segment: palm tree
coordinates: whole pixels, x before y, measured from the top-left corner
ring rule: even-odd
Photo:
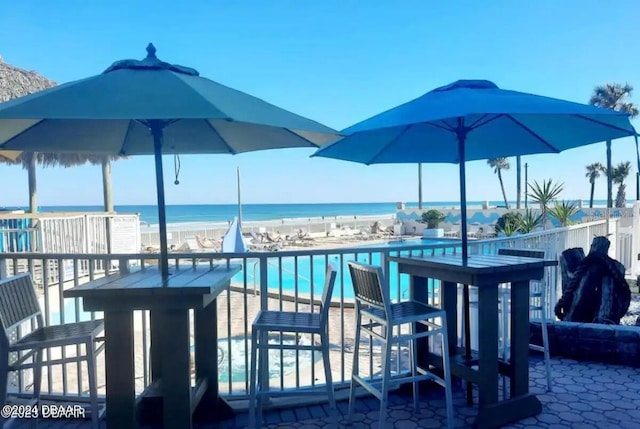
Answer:
[[[618,189],[616,197],[615,207],[621,208],[625,207],[626,199],[626,195],[625,190],[626,186],[624,182],[630,173],[631,168],[631,164],[629,161],[621,163],[614,167],[611,175],[613,183],[618,184]]]
[[[500,184],[505,205],[508,210],[509,207],[508,201],[507,199],[503,181],[502,174],[501,175],[502,170],[508,170],[510,167],[510,165],[507,158],[503,157],[487,159],[487,164],[493,169],[495,174],[497,174]]]
[[[549,204],[556,199],[563,189],[563,183],[554,183],[552,179],[548,180],[544,180],[541,185],[536,181],[531,185],[529,185],[532,191],[528,195],[534,203],[539,203],[542,214],[543,222],[543,227],[546,228],[547,219],[548,219],[547,215],[549,211]]]
[[[597,162],[586,166],[587,171],[585,175],[589,180],[590,185],[590,197],[589,208],[593,207],[594,194],[595,188],[595,181],[600,177],[600,173],[604,172],[604,168],[601,163]]]
[[[638,109],[636,105],[628,101],[633,91],[633,87],[629,84],[607,83],[608,84],[596,86],[590,99],[589,103],[595,106],[611,109],[627,113],[633,118],[638,115]],[[612,198],[613,178],[611,174],[607,174],[607,207],[612,207],[613,203]],[[611,163],[611,140],[607,140],[606,145],[607,160],[606,171],[613,173]],[[636,150],[639,161],[637,178],[638,182],[636,199],[640,199],[638,193],[640,189],[640,152],[636,141]]]
[[[37,192],[36,169],[37,164],[45,166],[61,166],[68,167],[88,163],[102,165],[104,198],[105,211],[113,211],[112,194],[111,196],[110,161],[119,157],[106,156],[51,153],[22,153],[16,162],[28,170],[29,194],[29,211],[33,213],[37,212]],[[35,72],[22,69],[3,62],[0,56],[0,102],[6,101],[56,86],[56,83]],[[0,162],[9,163],[14,163],[4,157],[0,157]]]

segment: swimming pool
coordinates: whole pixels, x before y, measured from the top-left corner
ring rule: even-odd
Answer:
[[[249,373],[251,340],[242,336],[225,339],[220,339],[218,343],[219,363],[218,367],[219,375],[219,381],[226,382],[244,382]],[[283,350],[281,359],[280,351],[272,348],[269,352],[269,378],[278,378],[293,374],[296,370],[300,371],[310,367],[312,363],[318,362],[322,356],[320,352],[288,350]],[[295,336],[283,336],[282,344],[287,345],[294,345],[296,341]],[[311,345],[310,338],[302,335],[298,343],[304,345]],[[279,336],[275,334],[269,337],[269,343],[280,344]]]
[[[368,248],[392,250],[408,246],[447,244],[458,244],[458,240],[423,239],[394,240],[386,243],[372,244],[357,246],[358,255],[341,253],[336,254],[293,257],[269,258],[267,272],[267,286],[269,290],[289,295],[313,296],[314,300],[321,297],[324,284],[326,265],[327,261],[334,264],[337,270],[336,285],[332,299],[353,299],[354,295],[350,276],[348,270],[348,261],[357,261],[374,265],[380,265],[381,256],[380,252],[367,252]],[[396,284],[397,268],[393,263],[388,274],[392,284],[391,299],[408,298],[409,280],[405,275],[400,278],[400,287]],[[251,289],[253,284],[258,288],[259,282],[260,269],[258,260],[248,260],[246,269],[247,283],[247,289]],[[241,272],[232,279],[233,283],[244,284],[244,274]],[[403,252],[403,254],[421,255],[421,249]],[[441,254],[443,249],[435,249],[434,254]],[[342,265],[339,259],[342,254]],[[342,289],[338,288],[342,284]]]

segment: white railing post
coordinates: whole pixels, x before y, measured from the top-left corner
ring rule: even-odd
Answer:
[[[631,265],[630,270],[632,275],[636,276],[640,275],[638,256],[640,255],[640,202],[636,201],[632,207],[632,211],[631,248]]]

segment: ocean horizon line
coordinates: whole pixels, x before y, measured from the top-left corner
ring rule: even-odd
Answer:
[[[167,224],[191,224],[196,223],[221,225],[230,223],[234,217],[242,217],[243,222],[266,221],[280,221],[284,219],[319,219],[326,218],[331,219],[349,217],[389,216],[398,212],[398,202],[372,202],[364,203],[243,203],[240,211],[237,204],[174,204],[166,206]],[[137,205],[128,205],[116,204],[114,208],[116,213],[125,214],[130,213],[139,215],[141,223],[145,225],[158,225],[157,206],[149,204]],[[49,206],[43,205],[38,208],[41,213],[54,212],[104,212],[103,205],[63,205]],[[460,206],[460,201],[423,201],[423,208],[436,208],[449,209]],[[504,200],[471,200],[467,202],[467,208],[474,209],[481,208],[483,204],[488,202],[489,206],[504,206]],[[403,203],[406,210],[418,209],[418,201]],[[12,207],[0,207],[0,211],[15,210],[26,210],[26,207],[16,206]],[[606,206],[606,200],[594,200],[594,207]],[[588,200],[571,200],[582,202],[582,206],[588,205]],[[517,202],[509,201],[510,208],[515,208]],[[631,203],[635,200],[627,200]]]

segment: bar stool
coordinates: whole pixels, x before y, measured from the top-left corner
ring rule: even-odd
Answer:
[[[391,303],[387,291],[383,290],[383,285],[387,286],[381,267],[367,265],[351,261],[348,264],[354,290],[356,305],[356,329],[348,415],[350,419],[354,408],[356,383],[380,400],[379,429],[383,428],[385,423],[388,395],[390,389],[402,383],[413,382],[413,408],[418,411],[419,382],[426,380],[434,381],[445,388],[445,398],[447,413],[447,428],[453,428],[453,408],[448,341],[447,337],[446,314],[444,310],[414,301],[404,301],[397,303]],[[359,357],[360,337],[363,332],[383,342],[382,353],[382,377],[366,378],[359,373]],[[426,369],[418,366],[416,352],[416,339],[437,335],[441,336],[443,379]],[[408,341],[410,346],[411,375],[399,374],[392,376],[390,372],[392,345]],[[394,332],[394,328],[410,324],[410,333]],[[415,329],[418,323],[426,328],[423,332]]]
[[[330,303],[336,277],[336,269],[330,262],[327,268],[324,288],[319,313],[307,312],[271,311],[265,310],[258,313],[252,325],[252,341],[250,377],[250,395],[249,428],[256,428],[256,405],[261,420],[264,397],[307,394],[318,394],[316,390],[306,389],[298,389],[287,391],[269,391],[268,353],[270,349],[285,350],[299,350],[310,351],[312,358],[314,352],[318,351],[322,353],[329,404],[332,409],[336,410],[329,355],[328,322]],[[288,345],[280,343],[269,343],[268,338],[270,332],[278,332],[282,338],[283,333],[302,334],[317,334],[320,338],[320,344],[313,343],[308,345],[298,344]]]
[[[552,392],[552,382],[548,333],[547,324],[546,298],[547,292],[547,282],[545,277],[541,281],[530,281],[530,312],[539,312],[540,316],[542,339],[542,346],[534,344],[529,344],[529,349],[544,353],[544,357],[547,383],[547,391]],[[508,362],[510,355],[509,339],[510,303],[510,284],[505,284],[500,291],[500,311],[502,318],[502,336],[503,356]],[[544,250],[532,249],[500,248],[498,251],[498,255],[526,257],[540,259],[545,259],[545,254]]]
[[[547,285],[545,278],[540,281],[530,281],[530,312],[540,312],[542,339],[543,345],[529,344],[529,349],[544,353],[547,386],[547,391],[552,392],[552,382],[550,362],[549,341],[548,337],[546,303]],[[510,284],[502,284],[499,290],[498,310],[500,318],[500,344],[498,345],[502,358],[506,361],[510,361],[510,298],[511,288]],[[477,308],[477,301],[471,300],[467,292],[463,298],[463,322],[462,326],[463,336],[463,347],[470,351],[471,345],[469,326],[469,307]],[[501,248],[497,250],[498,255],[545,259],[545,254],[544,250],[533,249]],[[468,383],[467,390],[467,402],[470,403],[471,394]]]

